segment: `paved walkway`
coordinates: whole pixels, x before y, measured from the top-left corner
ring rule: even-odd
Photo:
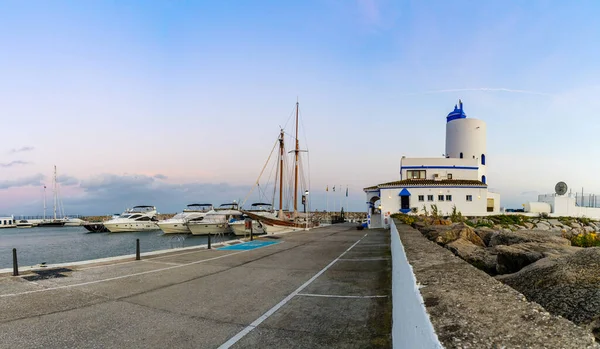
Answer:
[[[0,277],[0,348],[106,348],[110,347],[145,348],[153,347],[168,348],[244,348],[391,347],[391,266],[388,231],[380,230],[358,231],[351,225],[335,225],[330,227],[286,234],[277,239],[263,239],[271,244],[253,243],[250,247],[237,249],[181,251],[160,256],[147,257],[142,260],[62,271],[47,278],[33,274],[20,277]]]

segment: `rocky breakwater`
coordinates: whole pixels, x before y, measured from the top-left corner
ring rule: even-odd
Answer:
[[[568,218],[531,221],[522,221],[517,224],[494,224],[493,220],[455,223],[445,219],[443,225],[431,223],[433,219],[421,218],[411,224],[429,239],[448,249],[461,258],[520,292],[530,300],[542,305],[550,313],[562,316],[591,330],[596,337],[600,340],[600,246],[600,238],[597,234],[600,224],[585,219],[581,220]]]

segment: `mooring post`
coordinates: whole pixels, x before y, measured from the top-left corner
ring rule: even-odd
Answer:
[[[253,241],[253,224],[251,220],[250,225],[250,241]]]
[[[208,236],[208,249],[211,249],[211,234],[209,231]]]
[[[136,239],[136,260],[141,260],[140,255],[140,240],[138,239]]]
[[[17,276],[19,275],[18,268],[17,256],[17,252],[16,248],[13,248],[12,253],[13,251],[13,276]]]

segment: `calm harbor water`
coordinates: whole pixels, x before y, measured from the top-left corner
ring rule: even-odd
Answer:
[[[140,238],[141,253],[145,252],[206,244],[208,238],[204,236],[165,234],[160,230],[147,232],[129,233],[89,233],[84,227],[64,227],[52,228],[48,227],[36,228],[22,229],[16,228],[0,229],[0,269],[12,267],[12,249],[16,248],[18,252],[18,262],[20,266],[36,265],[45,262],[49,264],[71,262],[124,255],[135,254],[135,240]],[[234,236],[225,236],[225,239],[232,239]]]

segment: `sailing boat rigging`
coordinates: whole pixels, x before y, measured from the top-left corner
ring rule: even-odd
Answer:
[[[44,184],[44,219],[37,225],[40,227],[50,227],[65,226],[65,220],[57,218],[57,205],[59,200],[58,197],[57,176],[56,173],[56,166],[54,166],[53,189],[53,199],[54,203],[53,208],[53,219],[51,220],[46,219],[46,187]]]
[[[309,215],[303,214],[299,214],[297,205],[298,201],[299,178],[300,166],[300,153],[306,151],[300,149],[299,136],[299,103],[297,102],[295,108],[295,149],[289,152],[294,154],[293,187],[293,212],[284,212],[284,173],[286,153],[285,150],[285,130],[281,128],[276,142],[279,146],[276,176],[274,183],[274,194],[279,188],[279,209],[276,217],[265,215],[259,215],[251,211],[241,210],[247,216],[262,223],[267,226],[267,232],[274,232],[281,230],[300,228],[309,228],[313,226],[309,221]],[[267,164],[265,164],[256,184],[258,188],[260,179]],[[267,162],[268,163],[276,147],[274,146]],[[248,196],[252,193],[253,187]]]

